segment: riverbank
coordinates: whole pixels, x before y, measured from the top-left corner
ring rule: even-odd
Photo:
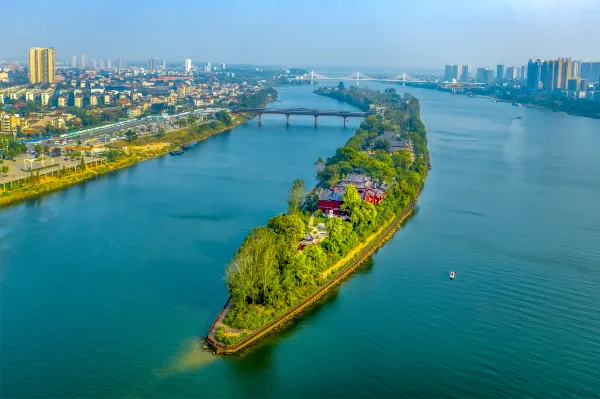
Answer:
[[[570,115],[586,117],[594,119],[600,119],[600,102],[596,100],[572,99],[560,96],[555,96],[539,93],[533,95],[517,92],[510,93],[505,96],[500,95],[495,91],[484,92],[480,91],[474,93],[470,92],[460,93],[461,92],[452,93],[452,88],[442,88],[437,84],[414,84],[409,86],[429,90],[434,90],[457,95],[469,95],[473,94],[475,98],[487,98],[495,100],[496,102],[513,103],[519,104],[525,107],[539,109],[546,109],[555,112],[563,112]]]
[[[355,95],[369,101],[379,112],[367,117],[353,136],[326,161],[319,159],[315,164],[318,186],[305,195],[304,181],[296,179],[289,193],[287,212],[269,219],[267,226],[253,229],[227,267],[225,277],[231,296],[209,331],[207,342],[217,353],[236,353],[306,308],[349,273],[377,247],[382,244],[412,210],[427,173],[428,157],[425,128],[420,119],[419,101],[409,94],[399,95],[393,90],[384,93],[362,89],[331,88],[316,93],[328,96],[335,94],[351,100]]]
[[[201,141],[209,137],[231,129],[248,119],[243,115],[234,115],[230,124],[226,125],[220,121],[213,121],[203,124],[198,124],[184,128],[177,129],[159,136],[152,136],[139,138],[130,143],[123,142],[108,145],[107,160],[94,167],[90,166],[81,171],[65,171],[58,173],[56,177],[52,174],[34,177],[28,182],[22,182],[19,187],[5,190],[0,195],[0,208],[18,203],[29,198],[58,191],[62,189],[91,179],[100,175],[131,166],[137,163],[165,155],[169,152],[193,141]]]

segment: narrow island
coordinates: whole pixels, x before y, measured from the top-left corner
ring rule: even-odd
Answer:
[[[215,113],[212,119],[204,120],[192,115],[179,121],[176,129],[168,131],[160,130],[155,134],[140,136],[131,128],[124,133],[125,140],[93,147],[82,145],[66,146],[64,155],[59,150],[57,155],[53,153],[55,149],[43,148],[40,144],[36,152],[41,154],[42,166],[30,169],[24,177],[7,182],[0,181],[0,207],[14,204],[29,198],[53,192],[115,170],[127,167],[143,161],[165,155],[171,152],[183,153],[182,148],[187,148],[213,135],[229,130],[250,118],[252,115],[229,113],[226,109]],[[277,91],[270,87],[265,87],[245,99],[244,105],[262,106],[277,99]],[[10,159],[27,151],[27,145],[11,137],[0,137],[0,145],[7,150]],[[64,156],[79,161],[61,169],[51,161],[54,156]],[[5,173],[11,168],[19,168],[16,162],[0,158],[0,173]],[[47,161],[45,166],[43,160]]]
[[[211,327],[206,342],[213,352],[223,354],[236,354],[299,314],[347,276],[367,257],[388,239],[412,211],[428,171],[429,160],[425,127],[420,118],[420,101],[409,94],[399,95],[392,89],[381,92],[352,87],[346,88],[341,84],[334,88],[321,88],[315,93],[348,102],[373,113],[364,120],[351,138],[329,158],[317,160],[314,165],[318,184],[307,192],[303,181],[297,178],[289,192],[287,211],[268,220],[267,225],[254,228],[234,255],[225,271],[225,281],[229,291],[229,299]]]

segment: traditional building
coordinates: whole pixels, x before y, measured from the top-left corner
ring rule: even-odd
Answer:
[[[334,215],[339,216],[344,215],[344,211],[340,208],[343,204],[343,198],[346,188],[350,185],[355,186],[360,196],[363,201],[375,205],[379,203],[386,195],[386,185],[377,186],[370,177],[359,174],[350,173],[338,183],[327,190],[321,190],[318,199],[318,208],[324,215]]]

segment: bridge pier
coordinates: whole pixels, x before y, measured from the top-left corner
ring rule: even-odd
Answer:
[[[315,115],[315,126],[319,125],[318,124],[318,115]]]
[[[346,127],[347,123],[347,118],[345,115],[343,118],[343,122],[344,128]]]
[[[258,113],[258,123],[261,124],[262,124],[262,113]]]
[[[289,124],[290,122],[290,114],[286,114],[286,124]]]

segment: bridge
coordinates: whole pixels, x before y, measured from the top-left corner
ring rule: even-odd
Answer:
[[[315,125],[317,125],[319,116],[335,116],[342,117],[344,121],[344,126],[346,126],[347,118],[353,117],[364,118],[372,114],[371,112],[338,111],[334,110],[324,110],[301,108],[233,108],[229,111],[233,113],[252,113],[257,114],[259,123],[262,123],[262,114],[273,114],[286,115],[286,123],[289,124],[291,115],[295,115],[314,116],[315,120]]]
[[[355,81],[358,86],[360,81],[375,81],[380,82],[401,83],[405,86],[408,83],[436,83],[445,85],[466,86],[470,87],[475,86],[480,86],[485,85],[485,83],[465,82],[437,82],[414,77],[409,74],[405,73],[390,77],[375,77],[362,73],[358,71],[349,75],[338,77],[330,77],[314,71],[312,71],[303,75],[299,75],[295,78],[298,80],[308,80],[312,83],[316,81]]]

